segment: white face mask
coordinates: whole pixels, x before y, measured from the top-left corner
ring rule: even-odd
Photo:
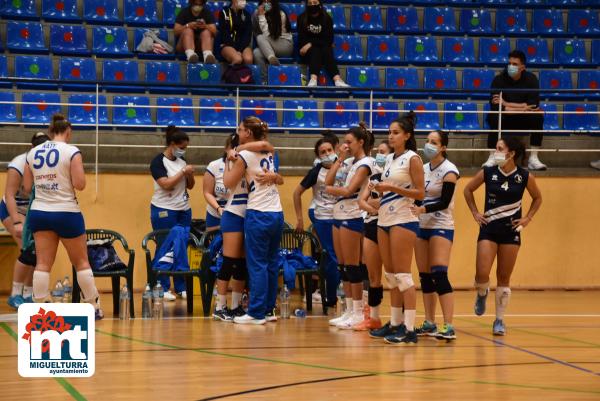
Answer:
[[[173,155],[177,158],[183,158],[185,155],[186,151],[182,149],[177,148],[173,150]]]
[[[238,0],[237,3],[237,9],[239,10],[243,10],[246,6],[246,0]]]
[[[508,65],[507,70],[508,75],[511,77],[515,77],[519,72],[519,67],[518,67],[514,65]]]
[[[429,160],[433,159],[439,152],[439,148],[433,144],[427,143],[424,146],[424,153],[425,157]]]
[[[502,167],[506,164],[507,160],[509,160],[508,154],[503,152],[495,151],[493,156],[494,162],[497,166]]]
[[[333,153],[328,155],[327,155],[320,158],[322,164],[326,165],[330,165],[334,163],[337,159],[337,156]]]

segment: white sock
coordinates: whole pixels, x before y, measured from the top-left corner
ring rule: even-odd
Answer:
[[[403,321],[403,317],[402,308],[400,307],[393,307],[392,305],[391,310],[391,319],[390,323],[392,326],[396,326],[400,325]]]
[[[22,295],[25,299],[26,298],[32,297],[33,293],[33,287],[31,286],[24,286]]]
[[[475,286],[476,290],[477,288],[478,295],[483,296],[485,295],[489,287],[489,282],[483,283],[477,283],[476,281]]]
[[[416,315],[416,310],[411,310],[405,309],[404,314],[404,322],[406,326],[407,331],[410,332],[414,331],[414,326]]]
[[[187,59],[189,59],[194,53],[195,55],[195,51],[192,49],[187,49],[186,51],[185,49],[185,54]]]
[[[11,296],[22,295],[24,286],[24,284],[22,283],[14,282],[13,280],[12,287]]]
[[[496,287],[496,297],[495,295],[496,302],[496,319],[503,320],[505,312],[509,302],[511,294],[511,289],[508,287]]]
[[[352,311],[353,309],[353,302],[352,298],[347,298],[346,301],[346,310],[348,311]]]
[[[49,272],[40,271],[36,270],[33,274],[33,291],[34,297],[36,301],[43,302],[45,301],[49,294],[49,284],[50,276]]]
[[[242,297],[242,293],[238,292],[232,292],[232,300],[231,309],[235,309],[236,308],[240,305]]]
[[[228,296],[224,295],[218,294],[217,297],[216,310],[222,310],[225,306],[226,308],[227,297]]]
[[[206,50],[202,52],[203,56],[203,60],[206,61],[206,58],[211,55],[213,55],[212,51],[208,50]]]
[[[379,319],[380,317],[380,310],[379,312],[380,306],[370,306],[370,318],[373,319]]]
[[[96,305],[99,295],[95,283],[93,273],[91,269],[87,269],[83,270],[77,271],[77,280],[80,288],[83,295],[83,301],[92,304]]]
[[[353,300],[353,310],[354,314],[358,315],[362,315],[363,311],[363,301],[361,300]]]

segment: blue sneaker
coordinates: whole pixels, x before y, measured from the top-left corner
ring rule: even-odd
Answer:
[[[389,344],[395,345],[412,344],[416,344],[418,341],[418,337],[415,331],[406,332],[404,335],[392,335],[384,337],[384,341]]]
[[[489,293],[489,289],[486,289],[486,293],[482,296],[477,293],[476,300],[474,308],[474,311],[476,315],[480,316],[484,314],[486,309],[486,303],[487,297]]]
[[[496,319],[493,324],[493,335],[498,336],[504,336],[506,331],[505,325],[503,321],[504,320]]]
[[[435,336],[436,338],[442,340],[444,339],[448,341],[456,339],[456,335],[453,326],[450,324],[445,324],[442,328],[442,330],[438,331]]]
[[[428,336],[435,337],[437,332],[437,326],[435,323],[425,320],[421,326],[422,327],[415,328],[415,333],[416,331],[417,336]]]
[[[401,324],[397,326],[392,326],[390,321],[385,324],[385,325],[378,329],[370,330],[369,333],[370,337],[378,339],[383,339],[387,336],[396,334],[400,335],[404,335],[406,332],[406,328],[404,324]]]
[[[24,299],[24,303],[34,303],[32,296],[28,296],[30,297],[25,297]]]
[[[20,294],[18,295],[10,296],[7,301],[8,305],[15,309],[19,309],[18,308],[21,304],[25,303],[25,299]]]
[[[97,308],[96,310],[95,308],[95,320],[102,320],[104,318],[104,314],[102,309],[101,308]]]

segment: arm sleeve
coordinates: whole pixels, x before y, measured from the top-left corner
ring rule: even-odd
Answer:
[[[302,13],[299,17],[297,22],[298,36],[298,45],[299,49],[306,45],[308,42],[308,38],[306,32],[305,25],[305,20],[306,14]]]
[[[159,178],[168,177],[168,174],[166,169],[162,161],[162,157],[160,156],[153,159],[150,165],[150,169],[152,176],[154,180],[158,180]]]
[[[499,94],[499,90],[501,86],[500,83],[500,77],[501,76],[497,75],[492,82],[491,87],[489,102],[490,106],[490,110],[494,111],[498,111],[498,106],[497,104],[493,104],[492,99],[493,101],[493,96]]]
[[[540,100],[540,95],[538,90],[539,88],[539,82],[537,77],[532,73],[530,73],[530,85],[531,89],[535,89],[533,91],[529,92],[528,92],[526,101],[527,105],[534,105],[539,106]]]
[[[326,41],[323,43],[329,46],[332,46],[334,42],[334,38],[333,21],[329,14],[325,13],[326,18],[325,19],[325,27],[324,40]]]
[[[242,28],[241,36],[241,40],[242,50],[248,47],[250,47],[251,43],[252,35],[252,27],[250,15],[248,14],[246,19]]]
[[[268,23],[265,16],[263,15],[258,15],[257,17],[258,23],[261,33],[265,36],[269,36],[270,34]]]
[[[310,170],[300,183],[301,186],[305,189],[311,188],[313,186],[317,183],[319,172],[322,166],[320,162],[319,164],[318,164]]]
[[[442,210],[447,209],[452,199],[454,192],[456,184],[452,182],[443,182],[442,187],[441,200],[433,204],[429,204],[425,206],[426,213],[430,213]]]

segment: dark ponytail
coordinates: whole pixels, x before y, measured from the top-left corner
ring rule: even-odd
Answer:
[[[42,132],[38,132],[32,136],[31,141],[32,147],[35,147],[51,139],[49,137],[46,133]]]
[[[525,165],[526,153],[526,147],[524,143],[518,137],[512,136],[506,136],[499,140],[504,142],[509,151],[515,152],[514,161],[517,166],[521,166]]]
[[[176,126],[171,125],[167,127],[165,132],[166,142],[166,146],[170,146],[173,143],[177,145],[183,142],[189,142],[189,138],[188,134]]]
[[[416,114],[412,110],[407,113],[392,122],[392,124],[397,123],[402,130],[410,135],[405,144],[405,148],[417,152],[417,146],[415,136]]]
[[[52,116],[52,120],[49,128],[49,132],[52,137],[56,136],[55,135],[64,133],[68,128],[71,128],[71,123],[66,120],[65,116],[59,113],[57,113]]]
[[[373,134],[368,129],[368,125],[364,122],[360,122],[358,126],[352,128],[347,132],[354,136],[358,140],[363,140],[363,147],[364,153],[368,155],[373,147],[375,139]]]

